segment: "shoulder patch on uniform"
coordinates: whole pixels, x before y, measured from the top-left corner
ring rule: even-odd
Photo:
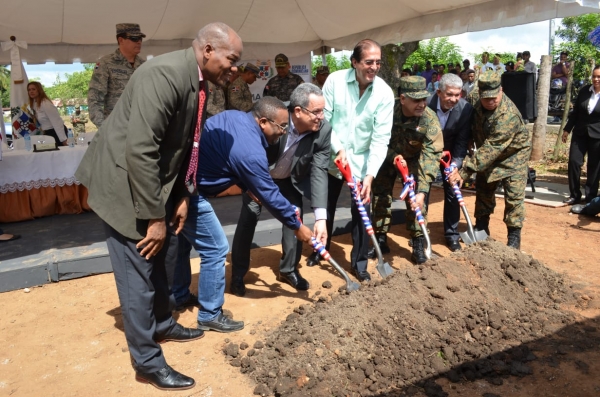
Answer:
[[[97,64],[96,62],[95,69],[95,70],[99,68],[100,64],[99,61]]]
[[[235,86],[234,85],[231,89],[232,92],[238,92],[240,91],[239,87]]]

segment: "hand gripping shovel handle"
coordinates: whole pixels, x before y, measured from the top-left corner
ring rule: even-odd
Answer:
[[[399,158],[395,158],[395,164],[403,179],[404,183],[404,187],[400,195],[401,200],[406,200],[407,194],[411,204],[416,203],[416,197],[414,191],[415,183],[414,176],[409,174],[407,166],[404,166]],[[427,259],[431,259],[432,255],[432,251],[430,239],[420,207],[417,206],[414,212],[427,243],[427,247],[425,253]]]
[[[378,263],[376,267],[381,277],[384,278],[392,274],[393,270],[389,264],[383,261],[383,258],[380,247],[374,232],[370,219],[364,206],[360,195],[361,185],[352,175],[349,165],[343,166],[341,160],[337,159],[334,161],[347,183],[351,191],[367,233],[370,237],[378,259]]]
[[[461,192],[459,187],[456,183],[452,185],[453,191],[457,199],[467,223],[468,230],[467,235],[471,239],[471,243],[477,241],[474,230],[472,222],[469,215]],[[451,173],[456,167],[455,163],[451,163],[451,155],[449,151],[444,151],[440,162],[444,167],[445,180],[449,182],[449,177]],[[443,160],[447,157],[447,161]]]
[[[359,289],[360,285],[352,281],[348,275],[331,256],[322,243],[316,240],[314,236],[311,239],[311,244],[314,250],[319,253],[319,255],[330,263],[346,281],[346,291],[351,292]],[[297,218],[302,223],[300,216],[300,212],[298,208],[294,206]]]

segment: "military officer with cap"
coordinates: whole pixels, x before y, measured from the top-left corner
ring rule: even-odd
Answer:
[[[460,178],[465,179],[476,171],[476,202],[475,206],[476,230],[484,230],[489,234],[489,216],[494,212],[496,187],[501,183],[505,200],[504,221],[508,229],[508,246],[520,249],[521,232],[525,215],[524,199],[527,180],[528,164],[532,148],[530,131],[526,128],[520,113],[514,104],[502,91],[500,75],[494,71],[487,71],[482,73],[478,81],[479,99],[474,106],[474,116],[472,124],[472,136],[477,149],[472,156],[465,158],[460,173]]]
[[[330,73],[329,68],[328,66],[320,66],[316,68],[316,72],[315,76],[313,80],[313,84],[317,85],[318,87],[322,89],[325,82]]]
[[[389,252],[386,235],[389,230],[391,218],[392,191],[396,180],[399,174],[395,165],[396,158],[406,161],[409,171],[415,178],[417,184],[416,189],[416,201],[426,219],[427,213],[426,200],[430,190],[430,185],[436,178],[439,168],[439,162],[444,145],[442,130],[438,119],[434,111],[427,107],[426,101],[429,94],[426,88],[426,79],[417,75],[400,78],[400,96],[395,106],[392,131],[386,158],[373,183],[374,202],[373,207],[373,222],[380,247],[385,247],[385,251]],[[406,217],[406,226],[410,233],[412,240],[413,252],[410,260],[418,264],[423,263],[427,260],[424,250],[424,236],[413,210],[407,210]]]
[[[116,27],[116,35],[118,46],[114,53],[102,57],[96,65],[89,84],[88,99],[88,107],[91,121],[99,128],[114,108],[132,74],[144,61],[139,55],[142,44],[142,39],[147,36],[140,31],[140,24],[128,23],[118,23]]]
[[[304,82],[301,76],[290,72],[291,65],[290,64],[287,56],[283,54],[278,54],[275,58],[275,64],[278,75],[270,79],[267,83],[263,91],[263,97],[268,96],[273,96],[285,102],[290,100],[290,95],[296,87]]]
[[[260,72],[258,67],[251,63],[247,63],[244,68],[243,72],[241,72],[237,79],[230,84],[228,88],[228,109],[239,110],[245,112],[252,110],[253,104],[252,95],[248,86],[255,82]]]
[[[80,133],[85,133],[85,125],[88,121],[88,116],[81,112],[80,105],[75,105],[75,113],[71,115],[70,119],[72,124],[75,135],[77,135]]]

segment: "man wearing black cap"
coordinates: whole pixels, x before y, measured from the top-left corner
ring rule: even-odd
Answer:
[[[228,110],[239,110],[245,112],[252,110],[253,104],[252,95],[248,86],[255,82],[260,72],[258,67],[251,63],[247,63],[243,71],[228,87]]]
[[[519,111],[511,100],[502,91],[500,74],[490,70],[482,73],[478,81],[479,99],[474,105],[474,115],[472,125],[472,134],[477,150],[473,155],[465,158],[460,173],[461,179],[467,179],[473,172],[477,173],[476,179],[475,230],[484,230],[489,234],[489,225],[490,215],[494,212],[496,187],[501,183],[505,200],[504,221],[508,229],[508,246],[520,249],[521,233],[525,216],[524,198],[527,181],[528,163],[532,151],[531,133],[525,126]]]
[[[116,27],[116,36],[119,47],[111,54],[102,57],[96,65],[89,84],[88,99],[88,107],[91,121],[99,128],[114,108],[132,74],[144,61],[139,55],[142,44],[142,39],[147,36],[140,31],[140,24],[128,23],[118,23]]]
[[[291,65],[290,64],[287,56],[283,54],[278,54],[275,58],[275,66],[277,71],[277,75],[269,80],[263,91],[263,97],[268,96],[273,96],[285,102],[290,100],[290,95],[296,87],[304,82],[301,76],[290,72]]]

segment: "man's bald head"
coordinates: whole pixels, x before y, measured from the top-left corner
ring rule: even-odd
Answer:
[[[219,22],[215,22],[207,25],[200,29],[192,44],[197,62],[200,68],[203,78],[219,86],[224,86],[232,74],[238,71],[236,64],[241,57],[243,47],[241,39],[237,33],[226,24]]]

